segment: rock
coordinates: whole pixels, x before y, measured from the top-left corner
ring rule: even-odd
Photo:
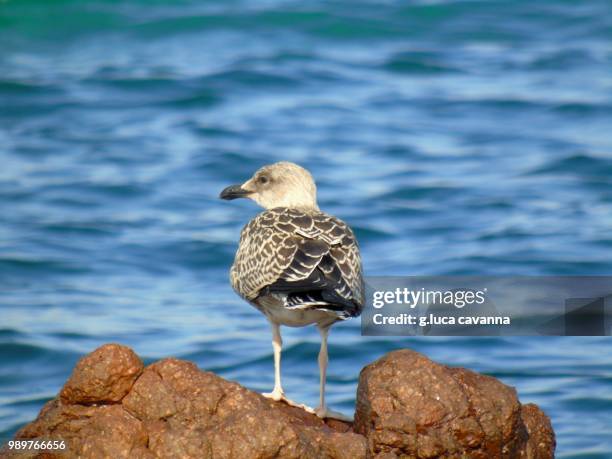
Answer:
[[[550,420],[540,408],[534,404],[527,404],[522,406],[521,415],[529,436],[529,440],[527,444],[526,457],[531,458],[548,458],[554,456],[555,444],[555,435]]]
[[[105,345],[80,360],[59,396],[44,406],[37,419],[20,430],[15,440],[64,440],[67,447],[64,451],[35,452],[0,449],[0,457],[23,458],[221,458],[357,458],[494,457],[548,458],[554,453],[554,435],[548,419],[535,405],[520,406],[513,389],[492,378],[458,368],[444,367],[412,351],[395,351],[363,369],[359,383],[355,425],[333,420],[324,421],[300,409],[269,400],[235,383],[199,369],[190,362],[169,358],[143,368],[141,360],[128,348],[117,345]]]
[[[554,458],[555,439],[549,420],[535,405],[521,406],[514,389],[493,378],[461,368],[453,368],[438,364],[415,352],[408,350],[393,351],[365,368],[360,373],[354,430],[367,437],[368,456],[382,459],[402,457],[419,458],[452,457],[488,458]]]
[[[157,457],[212,457],[219,458],[278,457],[327,457],[348,458],[363,457],[365,453],[365,439],[349,430],[350,426],[343,425],[339,432],[315,417],[299,409],[293,409],[281,403],[274,403],[236,383],[229,382],[209,372],[202,372],[192,363],[174,359],[167,359],[150,366],[137,381],[123,403],[124,408],[147,426],[149,433],[149,447]]]
[[[271,457],[296,458],[365,458],[365,438],[353,432],[350,424],[330,420],[326,422],[302,410],[272,401],[233,382],[227,381],[209,372],[202,372],[192,363],[171,358],[154,363],[143,370],[141,361],[129,348],[116,345],[105,345],[80,360],[58,397],[45,405],[37,419],[20,430],[15,437],[21,440],[64,440],[68,448],[64,451],[49,451],[39,457],[35,451],[0,450],[0,457],[97,458],[264,458]]]
[[[40,441],[65,440],[67,447],[65,451],[47,451],[54,453],[52,457],[62,458],[67,457],[105,458],[154,457],[146,450],[147,440],[147,434],[141,422],[132,416],[118,404],[102,405],[98,406],[70,405],[64,404],[59,398],[47,403],[36,420],[19,431],[16,438],[42,440]],[[38,457],[34,454],[25,456],[15,455],[15,457]]]
[[[64,386],[60,393],[61,400],[67,404],[79,404],[112,403],[121,401],[143,370],[143,363],[135,353],[127,347],[116,344],[107,344],[81,359],[77,364],[71,376]]]

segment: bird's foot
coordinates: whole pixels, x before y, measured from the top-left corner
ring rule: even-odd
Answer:
[[[324,406],[320,406],[313,411],[318,417],[323,419],[328,418],[336,419],[341,421],[348,422],[353,422],[354,419],[339,412],[333,411]]]
[[[290,406],[302,409],[307,412],[311,414],[315,414],[315,410],[312,408],[306,405],[298,403],[292,400],[287,398],[282,390],[275,389],[271,392],[267,393],[262,393],[263,396],[272,400],[277,401],[281,401],[285,403]]]
[[[262,393],[262,396],[273,400],[276,401],[286,400],[286,398],[283,390],[275,387],[273,391],[272,392]]]

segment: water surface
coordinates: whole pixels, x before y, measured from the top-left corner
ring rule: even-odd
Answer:
[[[187,359],[256,390],[270,390],[273,381],[270,336],[266,320],[232,293],[227,277],[241,226],[258,211],[250,202],[220,202],[216,196],[224,186],[246,179],[257,167],[276,160],[294,160],[309,168],[318,181],[320,206],[351,223],[361,243],[366,275],[612,275],[612,4],[607,1],[517,1],[323,2],[81,1],[10,0],[0,3],[0,396],[0,439],[8,439],[20,426],[34,418],[45,401],[56,394],[78,358],[103,343],[114,341],[132,346],[147,362],[171,355]],[[517,388],[523,402],[537,402],[553,420],[560,458],[612,458],[612,342],[606,338],[361,338],[357,320],[334,327],[330,344],[329,398],[333,407],[351,413],[358,373],[362,366],[395,348],[410,347],[444,363],[486,372]],[[315,329],[285,330],[284,383],[290,397],[315,405],[318,392],[318,335]]]

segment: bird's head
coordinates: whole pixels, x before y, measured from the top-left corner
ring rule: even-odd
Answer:
[[[229,200],[244,197],[251,199],[266,209],[278,207],[298,208],[304,210],[318,210],[316,195],[316,185],[310,173],[302,167],[294,163],[282,161],[262,167],[248,180],[242,184],[228,186],[221,193],[219,198]]]

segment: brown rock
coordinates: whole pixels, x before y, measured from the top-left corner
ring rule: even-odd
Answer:
[[[534,405],[521,406],[514,390],[494,378],[478,374],[462,368],[452,368],[433,362],[422,355],[408,349],[390,353],[362,370],[359,382],[354,430],[367,437],[369,455],[378,458],[406,457],[415,458],[454,457],[487,458],[514,458],[519,457],[554,458],[554,434],[547,417]]]
[[[141,361],[130,349],[117,345],[105,345],[81,360],[58,397],[45,405],[37,419],[20,430],[15,439],[64,440],[67,449],[60,451],[0,451],[0,457],[51,459],[64,458],[133,458],[137,459],[208,458],[223,459],[242,458],[323,458],[356,459],[363,458],[504,457],[549,458],[554,450],[554,435],[548,419],[535,405],[520,406],[514,390],[491,378],[462,369],[445,368],[412,351],[396,351],[365,368],[360,377],[355,425],[333,420],[324,421],[300,409],[269,400],[237,384],[200,370],[192,363],[171,358],[154,363],[143,370]]]
[[[71,404],[117,403],[127,394],[143,369],[143,363],[130,348],[116,344],[108,344],[99,348],[79,361],[69,379],[64,386],[60,393],[60,398],[64,403]]]
[[[528,432],[529,436],[526,452],[526,457],[530,459],[542,459],[549,458],[555,449],[555,435],[550,420],[540,408],[534,404],[522,405],[522,418]]]
[[[165,359],[148,367],[123,401],[124,408],[147,425],[149,433],[149,449],[158,457],[268,458],[273,457],[318,458],[322,457],[347,458],[365,457],[365,438],[350,431],[350,425],[336,423],[336,430],[321,420],[299,409],[292,408],[282,403],[274,403],[236,383],[227,381],[211,373],[200,371],[194,364],[174,359]]]
[[[365,457],[365,438],[353,432],[350,424],[330,420],[326,422],[302,410],[271,401],[235,383],[227,381],[211,373],[201,371],[192,363],[175,359],[167,359],[154,363],[142,371],[142,363],[132,351],[122,346],[106,345],[81,359],[58,397],[45,405],[37,419],[20,430],[15,439],[48,440],[63,440],[67,447],[64,451],[50,451],[38,454],[34,451],[0,451],[0,457],[39,458],[144,458],[272,458],[327,458],[352,459]]]
[[[57,398],[46,404],[36,420],[22,428],[17,434],[16,439],[24,440],[53,441],[65,441],[66,448],[62,450],[52,450],[46,451],[47,457],[60,458],[72,458],[76,457],[85,458],[147,458],[154,457],[146,450],[147,435],[140,421],[129,414],[118,404],[97,406],[67,405]],[[40,458],[35,451],[25,452],[13,451],[14,455],[9,457],[32,457]]]

